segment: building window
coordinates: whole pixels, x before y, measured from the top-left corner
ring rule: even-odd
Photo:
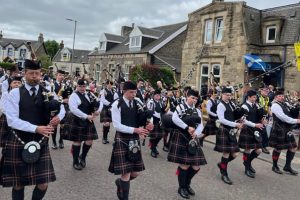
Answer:
[[[133,36],[135,37],[131,37],[130,40],[130,47],[141,47],[141,36]]]
[[[63,57],[62,61],[69,61],[69,57],[68,53],[63,53],[62,59]]]
[[[95,77],[98,83],[100,80],[100,65],[98,64],[96,64]]]
[[[201,74],[200,87],[204,86],[202,85],[207,85],[209,76],[209,65],[207,64],[203,64],[201,67]]]
[[[75,75],[76,77],[80,76],[80,67],[76,67]]]
[[[213,64],[212,67],[212,73],[214,76],[215,80],[213,81],[218,81],[216,82],[220,83],[221,73],[221,66],[218,64]]]
[[[13,48],[8,48],[7,51],[7,56],[12,57],[13,55]]]
[[[100,43],[99,49],[102,50],[106,50],[106,42],[102,41]]]
[[[266,43],[275,43],[276,37],[276,26],[269,26],[271,27],[267,27]]]
[[[212,37],[213,25],[212,20],[206,20],[205,23],[205,43],[211,43],[212,39]]]
[[[20,49],[20,56],[18,57],[22,58],[26,58],[26,49]]]
[[[123,71],[125,71],[124,75],[125,73],[125,78],[124,76],[125,80],[129,80],[129,76],[131,67],[131,65],[125,64],[125,70]]]
[[[215,42],[220,42],[222,41],[222,37],[224,26],[224,22],[222,18],[218,18],[216,19],[215,30]]]

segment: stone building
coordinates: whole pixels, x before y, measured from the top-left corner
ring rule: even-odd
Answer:
[[[37,40],[15,39],[2,37],[4,36],[3,35],[2,31],[0,31],[0,61],[1,63],[4,59],[9,58],[13,60],[17,63],[18,63],[18,66],[23,68],[24,63],[25,59],[31,59],[31,49],[28,44],[30,44],[37,58],[39,58],[42,56],[48,56],[47,53],[44,43],[43,33],[40,33]]]
[[[280,67],[282,64],[295,59],[294,48],[294,43],[299,39],[300,23],[300,3],[262,10],[247,6],[245,2],[225,2],[222,0],[213,0],[210,4],[199,9],[189,14],[188,27],[186,39],[183,48],[181,78],[183,81],[188,75],[193,67],[195,70],[186,82],[194,86],[199,89],[204,85],[210,82],[211,73],[220,84],[230,80],[235,85],[245,84],[250,79],[254,85],[263,82],[266,84],[272,84],[276,86],[283,86],[288,90],[300,90],[300,74],[297,70],[295,64],[288,68]],[[246,54],[260,59],[265,62],[265,67],[249,66],[245,64],[244,57]],[[268,70],[277,69],[263,75],[265,69],[267,73]],[[250,78],[257,77],[253,79]]]
[[[75,76],[82,76],[83,74],[87,74],[91,77],[93,77],[93,74],[90,74],[89,70],[88,55],[88,54],[92,52],[90,50],[86,50],[74,49],[74,55],[72,59],[72,48],[64,47],[63,41],[61,41],[59,50],[53,58],[52,62],[53,64],[51,67],[53,68],[53,72],[56,72],[57,70],[58,69],[66,71]]]
[[[118,79],[120,69],[125,76],[125,79],[128,79],[130,68],[136,65],[140,65],[144,63],[170,67],[176,74],[180,74],[181,70],[182,46],[186,36],[187,22],[151,28],[147,28],[133,25],[132,27],[124,26],[121,29],[121,35],[116,35],[105,33],[100,36],[99,48],[90,54],[89,57],[90,68],[98,82],[101,83],[107,79],[115,80]]]

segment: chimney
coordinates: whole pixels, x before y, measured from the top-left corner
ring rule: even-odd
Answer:
[[[121,36],[126,37],[130,36],[129,35],[133,29],[133,27],[126,26],[122,26],[121,29]]]
[[[212,3],[219,2],[224,2],[224,0],[212,0]]]
[[[0,40],[3,38],[2,29],[0,32]]]
[[[60,44],[60,46],[59,44],[61,51],[64,47],[64,43],[62,39]]]
[[[40,33],[38,38],[38,42],[41,43],[45,42],[44,41],[43,35],[44,34]]]

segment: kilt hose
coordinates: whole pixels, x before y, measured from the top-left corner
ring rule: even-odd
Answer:
[[[206,135],[208,136],[209,135],[216,135],[217,130],[218,132],[218,127],[217,129],[215,122],[216,124],[216,119],[208,118],[207,122],[202,132]]]
[[[229,133],[230,129],[225,127],[221,124],[219,129],[216,135],[216,144],[214,150],[218,152],[225,153],[233,153],[241,151],[239,149],[237,140],[233,142],[229,140]]]
[[[143,162],[142,155],[141,156],[141,160],[137,162],[131,162],[127,159],[128,145],[130,140],[139,140],[139,135],[135,133],[133,134],[128,134],[117,132],[116,132],[111,158],[109,167],[108,171],[115,174],[116,175],[120,175],[133,172],[137,172],[145,170],[145,167]],[[141,155],[141,150],[140,153]]]
[[[6,142],[6,138],[7,138],[9,133],[8,130],[7,120],[5,114],[2,114],[0,118],[0,147],[4,147],[4,146]]]
[[[199,144],[195,155],[190,155],[188,152],[188,146],[189,140],[188,142],[189,136],[185,133],[181,133],[179,130],[175,129],[170,143],[169,151],[168,156],[167,158],[169,162],[172,162],[187,165],[192,165],[196,166],[203,165],[207,164],[204,154]]]
[[[52,182],[56,180],[56,178],[49,150],[48,144],[48,140],[45,140],[41,143],[40,158],[36,163],[30,164],[23,162],[22,157],[22,152],[25,145],[21,144],[13,134],[10,134],[7,140],[5,145],[2,150],[2,154],[0,170],[0,184],[4,187],[8,187],[21,186],[42,184]]]
[[[284,125],[280,125],[276,123],[273,122],[272,130],[271,131],[269,141],[269,146],[274,148],[278,150],[283,150],[287,149],[296,148],[297,146],[297,144],[294,135],[288,136],[288,133],[291,129],[291,125],[286,124]]]
[[[243,149],[257,149],[262,148],[262,142],[258,142],[255,138],[254,133],[255,129],[254,128],[250,128],[246,126],[241,130],[238,142],[239,143],[239,147]],[[261,131],[260,130],[260,134],[266,134],[265,132]]]
[[[84,121],[80,119],[74,115],[70,112],[68,112],[65,117],[65,120],[64,125],[62,129],[61,136],[64,140],[75,141],[81,141],[94,140],[98,139],[98,136],[97,131],[93,122]]]
[[[104,106],[100,114],[100,122],[103,123],[108,122],[112,122],[111,113],[111,111],[108,106]]]

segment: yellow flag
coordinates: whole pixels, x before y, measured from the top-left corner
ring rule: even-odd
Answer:
[[[297,69],[300,73],[300,42],[298,42],[294,44],[296,59]]]

